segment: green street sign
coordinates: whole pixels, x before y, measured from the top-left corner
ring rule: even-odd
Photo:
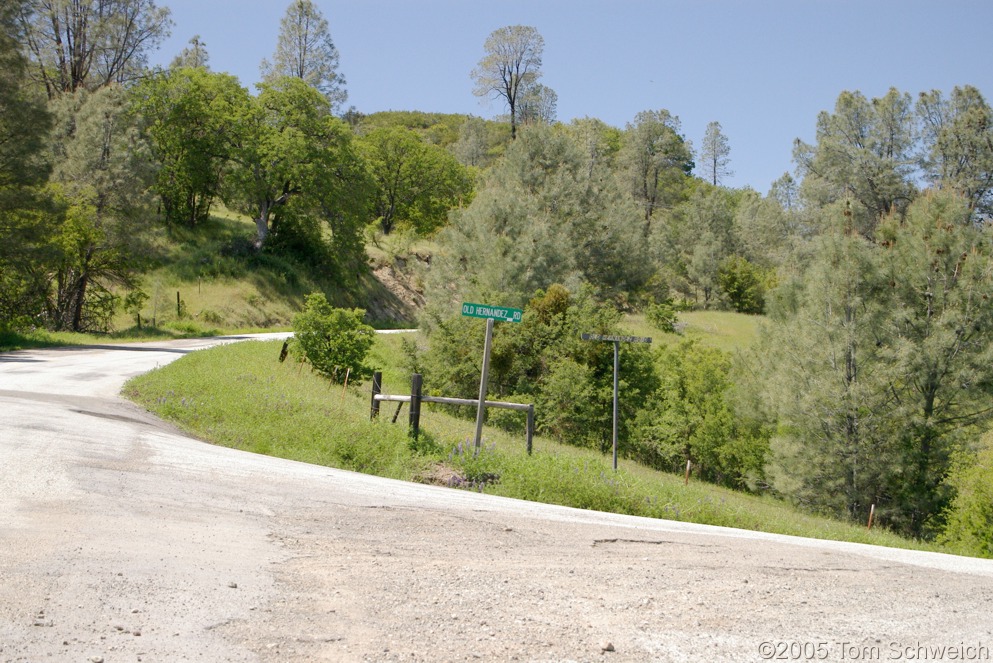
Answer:
[[[523,313],[521,309],[493,306],[483,304],[467,303],[462,303],[462,315],[468,317],[473,317],[519,323],[522,319]]]
[[[588,333],[582,333],[581,336],[582,340],[604,341],[630,343],[652,343],[652,337],[616,336],[618,335],[604,335]]]

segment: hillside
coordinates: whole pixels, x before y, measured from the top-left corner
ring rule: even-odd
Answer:
[[[414,274],[417,258],[409,259],[371,248],[366,267],[356,269],[343,280],[340,275],[328,273],[304,259],[273,253],[258,253],[251,248],[250,239],[254,227],[249,220],[223,210],[193,230],[173,227],[156,231],[147,270],[141,277],[141,287],[149,296],[138,310],[120,311],[114,319],[114,328],[119,331],[138,326],[137,314],[141,314],[141,325],[181,331],[234,331],[248,329],[281,329],[288,328],[309,292],[323,291],[336,306],[366,309],[368,322],[376,327],[386,328],[411,325],[423,298],[417,289]]]

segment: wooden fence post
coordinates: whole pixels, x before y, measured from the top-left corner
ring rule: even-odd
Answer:
[[[410,412],[409,416],[410,432],[415,440],[419,437],[419,424],[421,408],[422,382],[422,375],[414,373],[411,380],[411,389]]]
[[[530,457],[532,453],[534,429],[534,405],[532,404],[528,406],[527,414],[526,435],[527,453]]]
[[[373,375],[372,386],[371,390],[372,392],[370,420],[373,420],[378,416],[380,408],[380,402],[375,398],[381,393],[382,371],[375,371]]]

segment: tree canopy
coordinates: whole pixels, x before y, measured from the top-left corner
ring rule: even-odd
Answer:
[[[509,111],[511,126],[511,139],[516,138],[520,112],[519,103],[536,85],[542,74],[541,70],[544,46],[544,40],[535,28],[530,26],[515,25],[498,29],[489,35],[484,44],[484,55],[471,74],[475,83],[474,94],[481,97],[494,96],[504,101]],[[541,97],[541,93],[536,93],[537,99]]]
[[[265,81],[271,83],[281,77],[287,76],[299,78],[322,93],[330,105],[332,112],[338,112],[347,100],[346,81],[339,69],[340,56],[330,34],[328,23],[319,8],[310,0],[293,0],[281,20],[278,41],[272,61],[262,60],[261,69]]]

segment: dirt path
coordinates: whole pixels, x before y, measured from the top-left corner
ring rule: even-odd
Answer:
[[[129,349],[47,350],[0,356],[0,661],[566,661],[993,660],[993,562],[802,539],[573,510],[377,478],[247,454],[190,440],[114,395],[127,376],[152,368],[204,344],[183,342]]]

